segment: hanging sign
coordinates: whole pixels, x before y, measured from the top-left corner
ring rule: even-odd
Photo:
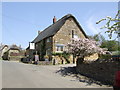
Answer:
[[[35,49],[35,43],[31,43],[30,41],[30,45],[29,43],[30,47],[30,49]]]

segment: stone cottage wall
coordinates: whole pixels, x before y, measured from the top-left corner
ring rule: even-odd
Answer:
[[[44,59],[44,56],[47,55],[48,55],[51,60],[52,52],[52,45],[53,41],[52,43],[52,37],[47,37],[49,38],[46,38],[43,40],[37,43],[36,44],[36,50],[37,50],[40,57],[40,59]]]
[[[78,38],[85,38],[84,34],[83,34],[73,19],[74,18],[69,18],[68,21],[67,19],[65,23],[61,28],[53,37],[53,52],[58,53],[56,52],[60,53],[57,51],[56,50],[56,45],[59,44],[63,44],[64,46],[64,51],[65,49],[65,45],[67,45],[70,41],[71,43],[72,35],[72,29],[74,31],[74,35],[78,36]]]
[[[4,48],[1,52],[1,58],[4,54],[8,49],[8,47],[4,47]]]
[[[53,36],[53,52],[56,52],[56,44],[60,44],[67,45],[70,41],[71,43],[72,35],[72,30],[74,30],[74,35],[77,36],[79,37],[77,38],[85,38],[84,34],[82,32],[79,28],[75,21],[74,22],[73,18],[69,18],[68,21],[67,19],[65,23],[60,30]],[[98,55],[96,54],[91,55],[90,57],[86,57],[85,60],[94,60],[98,59]],[[72,62],[72,60],[74,59],[70,58],[71,62]]]
[[[55,44],[62,44],[66,45],[67,43],[71,41],[72,37],[72,30],[74,30],[74,34],[78,36],[80,38],[85,38],[84,34],[83,34],[75,22],[72,18],[69,18],[68,21],[67,19],[65,23],[61,28],[53,37],[53,51],[55,52],[56,51],[55,46]]]

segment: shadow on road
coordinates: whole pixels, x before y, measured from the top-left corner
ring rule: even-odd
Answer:
[[[60,70],[59,70],[55,72],[60,74],[60,75],[65,77],[66,76],[70,76],[76,78],[76,80],[80,81],[81,82],[87,83],[87,85],[97,84],[98,85],[102,86],[103,84],[102,83],[91,78],[85,76],[81,74],[78,74],[76,70],[76,69],[75,65],[74,67],[61,67]]]
[[[62,75],[63,76],[71,76],[72,74],[72,76],[77,74],[75,65],[74,67],[61,67],[60,70],[56,71],[56,73],[58,73]]]

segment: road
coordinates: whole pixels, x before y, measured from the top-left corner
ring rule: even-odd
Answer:
[[[89,85],[87,83],[81,82],[77,80],[76,79],[76,78],[69,76],[64,77],[62,76],[58,73],[55,73],[62,67],[75,66],[71,64],[67,65],[54,65],[56,66],[50,65],[47,66],[39,65],[26,64],[22,63],[13,61],[2,61],[2,88],[103,88],[107,86],[100,86],[95,84]]]

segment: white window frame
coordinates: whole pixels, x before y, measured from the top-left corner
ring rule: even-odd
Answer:
[[[56,44],[55,48],[56,46],[56,52],[63,52],[64,50],[64,45],[62,44]]]

